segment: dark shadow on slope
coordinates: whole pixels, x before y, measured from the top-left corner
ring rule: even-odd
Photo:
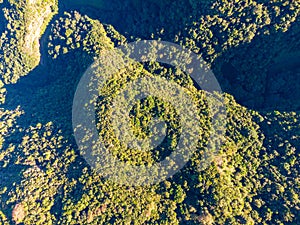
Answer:
[[[274,32],[269,35],[260,35],[254,38],[251,43],[242,44],[223,53],[214,63],[212,69],[219,80],[223,90],[236,98],[237,102],[249,108],[261,111],[272,111],[276,110],[283,111],[300,111],[300,40],[300,25],[295,21],[287,32]]]
[[[283,58],[279,57],[271,66],[267,74],[267,81],[265,96],[264,107],[269,108],[276,108],[282,110],[289,111],[293,110],[300,111],[300,51],[289,54],[286,54]]]
[[[76,89],[77,84],[89,65],[92,63],[92,59],[78,50],[69,54],[63,55],[54,60],[49,58],[47,63],[43,65],[40,65],[25,77],[21,78],[17,84],[7,86],[7,94],[5,107],[11,109],[12,109],[19,105],[25,113],[19,120],[18,124],[23,127],[33,126],[39,123],[45,124],[51,121],[56,125],[58,129],[62,129],[65,134],[72,136],[72,102]]]
[[[94,19],[97,19],[104,23],[113,25],[120,33],[130,39],[131,36],[143,39],[151,39],[151,34],[156,34],[156,37],[160,36],[164,40],[168,39],[173,40],[176,34],[184,30],[187,24],[192,24],[202,13],[210,11],[210,7],[207,6],[212,4],[213,0],[200,0],[196,3],[198,8],[193,8],[189,0],[174,1],[168,0],[163,1],[159,0],[127,0],[123,1],[115,0],[94,0],[88,3],[85,1],[77,0],[75,1],[59,2],[61,11],[69,11],[76,10],[83,14],[85,14]],[[96,2],[99,2],[99,7],[93,7],[93,5],[97,5]]]
[[[1,2],[0,5],[0,22],[1,20],[0,25],[0,33],[1,35],[3,31],[4,33],[7,24],[6,21],[3,10],[4,7],[8,5],[8,4],[7,0],[3,0],[2,4]]]

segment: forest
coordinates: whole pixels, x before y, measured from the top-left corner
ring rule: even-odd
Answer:
[[[300,225],[300,57],[300,1],[296,0],[126,0],[90,0],[0,0],[0,225],[93,224],[156,225],[257,225]],[[86,158],[80,149],[75,132],[83,128],[72,125],[73,100],[81,80],[93,63],[116,47],[125,48],[131,43],[145,40],[157,40],[175,44],[192,52],[203,59],[205,65],[215,76],[222,90],[218,95],[223,102],[226,116],[220,120],[227,124],[220,132],[224,133],[220,146],[210,146],[215,152],[203,170],[213,127],[212,114],[207,94],[187,72],[161,62],[130,62],[126,68],[116,70],[103,86],[95,104],[96,131],[110,155],[127,165],[146,167],[169,158],[179,144],[184,125],[181,120],[180,108],[156,96],[149,96],[135,102],[128,115],[132,136],[143,140],[156,134],[152,126],[153,118],[164,122],[166,128],[165,137],[155,149],[136,149],[123,143],[113,126],[112,99],[116,98],[121,89],[130,87],[128,83],[144,78],[163,79],[179,87],[196,104],[193,113],[200,127],[192,127],[198,134],[191,157],[177,172],[159,182],[143,185],[129,185],[126,176],[120,178],[121,183],[108,178],[114,171],[109,170],[97,171]],[[95,71],[96,79],[103,79],[102,71]],[[168,96],[167,88],[159,92],[161,96]],[[87,133],[84,140],[89,140],[92,135]],[[171,166],[177,163],[171,161]]]

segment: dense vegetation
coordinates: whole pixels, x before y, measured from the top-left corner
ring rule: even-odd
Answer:
[[[72,4],[53,1],[22,1],[4,0],[0,5],[1,10],[0,69],[1,76],[0,85],[0,224],[211,224],[300,224],[300,197],[300,163],[299,65],[300,37],[299,21],[300,5],[299,1],[274,0],[270,1],[259,0],[215,1],[200,0],[168,1],[112,1],[111,5],[101,1],[92,1],[86,6],[79,0],[73,6],[80,11],[66,11]],[[158,63],[138,63],[116,73],[105,87],[106,96],[99,98],[97,108],[98,130],[106,145],[112,146],[111,151],[116,157],[133,165],[148,164],[161,160],[173,151],[181,130],[177,109],[157,98],[149,97],[136,103],[130,115],[134,134],[142,138],[150,135],[149,124],[152,117],[158,117],[167,123],[167,137],[158,148],[150,151],[142,151],[126,148],[116,137],[110,126],[109,113],[109,100],[130,80],[134,80],[142,76],[154,76],[166,78],[183,87],[196,102],[201,126],[201,140],[189,163],[174,176],[158,184],[132,187],[115,183],[95,172],[82,157],[75,143],[71,121],[72,101],[79,79],[97,56],[112,48],[140,38],[169,40],[180,44],[201,55],[211,67],[226,92],[224,96],[227,111],[225,139],[219,153],[205,170],[201,170],[203,151],[208,141],[210,124],[209,111],[205,99],[205,92],[197,88],[189,76],[178,69]],[[114,15],[105,10],[106,5],[126,10],[126,18],[121,13],[109,20]],[[41,37],[47,26],[47,32]]]

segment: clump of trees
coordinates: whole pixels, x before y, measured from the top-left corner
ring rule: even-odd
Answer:
[[[88,16],[83,16],[75,11],[70,13],[65,12],[63,16],[56,20],[52,26],[51,34],[49,37],[48,48],[48,52],[52,58],[57,58],[60,54],[65,54],[72,50],[77,49],[81,49],[86,52],[90,54],[100,54],[101,49],[104,47],[113,46],[110,39],[107,36],[106,31],[104,27],[99,21],[90,19]],[[113,36],[115,32],[111,29],[111,35]]]

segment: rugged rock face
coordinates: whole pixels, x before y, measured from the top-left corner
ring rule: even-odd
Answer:
[[[4,14],[4,21],[5,27],[0,37],[0,45],[1,49],[0,54],[0,60],[2,63],[0,70],[3,79],[5,83],[16,83],[19,78],[20,77],[25,75],[36,67],[40,61],[40,50],[39,41],[49,23],[58,10],[57,1],[53,0],[41,1],[43,0],[24,0],[20,1],[10,0],[5,2],[0,6]]]
[[[35,56],[39,56],[39,39],[43,33],[46,26],[53,15],[52,8],[55,6],[56,2],[52,1],[46,4],[42,1],[34,0],[29,0],[27,3],[27,8],[28,12],[32,12],[30,16],[34,19],[29,20],[27,24],[26,25],[26,29],[24,41],[24,52],[28,52],[28,54]]]
[[[22,203],[18,203],[20,204],[16,204],[14,208],[12,213],[12,217],[13,221],[17,224],[20,224],[22,222],[26,215],[25,212],[24,205],[23,207]]]

